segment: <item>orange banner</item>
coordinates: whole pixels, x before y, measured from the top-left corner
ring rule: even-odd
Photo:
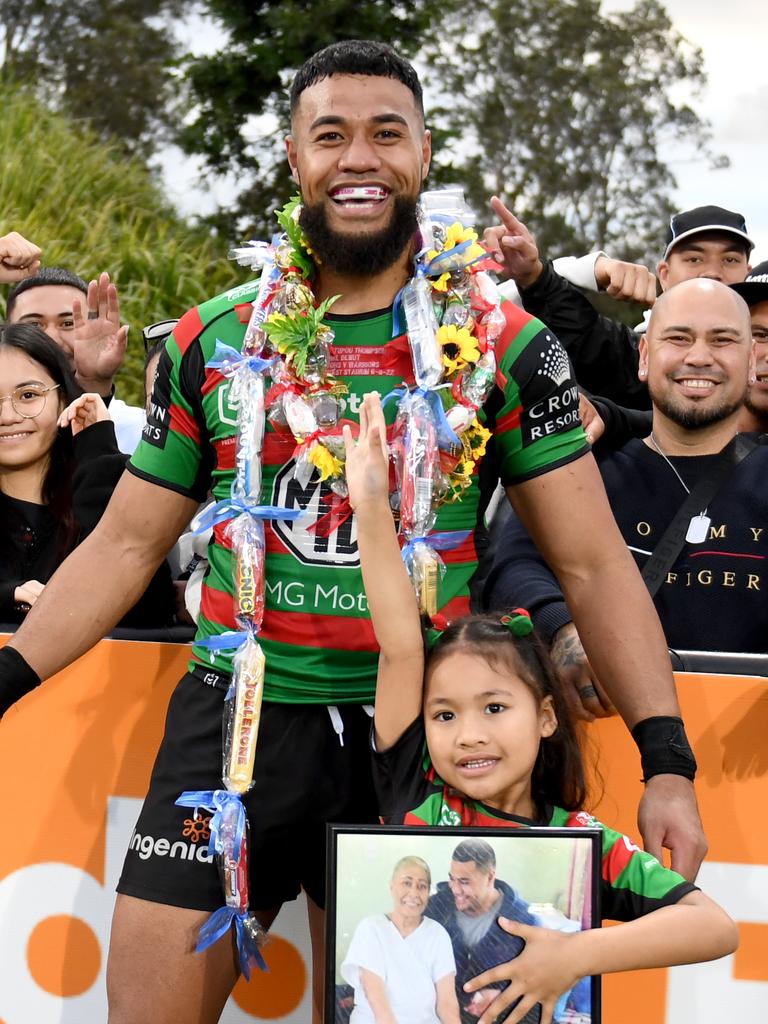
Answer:
[[[0,724],[0,775],[6,820],[0,857],[0,1024],[101,1024],[105,1019],[104,971],[114,888],[159,742],[169,693],[184,671],[189,648],[174,645],[102,640],[90,653],[11,709]],[[701,767],[696,789],[711,850],[698,881],[741,923],[741,947],[737,954],[714,964],[610,977],[604,980],[604,1021],[625,1024],[719,1024],[726,1020],[763,1020],[768,1006],[768,787],[768,679],[682,674],[676,677],[688,729]],[[308,944],[303,907],[298,902],[283,909],[268,949],[270,973],[239,983],[222,1019],[225,1024],[246,1024],[258,1020],[305,1024],[309,1019]],[[635,814],[641,791],[637,753],[621,722],[609,720],[589,729],[606,790],[594,810],[602,820],[636,837]]]

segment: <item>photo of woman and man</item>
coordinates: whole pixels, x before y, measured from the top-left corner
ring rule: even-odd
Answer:
[[[493,836],[493,843],[478,835],[466,836],[372,832],[338,835],[335,862],[335,1024],[474,1024],[499,993],[499,981],[471,993],[464,990],[465,983],[520,954],[525,939],[499,927],[500,916],[513,928],[539,926],[571,933],[592,926],[593,856],[592,840],[576,836]],[[553,1016],[554,1024],[592,1024],[592,980],[586,977],[560,997]],[[540,1021],[538,1006],[522,1018],[528,1024]]]

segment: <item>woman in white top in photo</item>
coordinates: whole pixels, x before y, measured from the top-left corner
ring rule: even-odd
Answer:
[[[455,962],[449,935],[443,927],[424,915],[430,894],[431,876],[428,864],[419,857],[405,856],[396,863],[390,885],[393,907],[388,914],[377,914],[363,919],[355,929],[348,952],[341,967],[341,974],[354,989],[354,1005],[349,1024],[459,1024],[460,1018],[455,989]]]

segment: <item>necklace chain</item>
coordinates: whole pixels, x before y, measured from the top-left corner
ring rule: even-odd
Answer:
[[[686,484],[678,471],[666,454],[661,448],[656,440],[652,431],[648,437],[653,446],[658,453],[664,460],[673,472],[688,495],[691,493],[690,489]],[[704,508],[699,514],[699,516],[706,516],[708,508]]]
[[[676,468],[668,457],[659,445],[654,436],[653,432],[651,432],[649,439],[658,453],[664,460],[673,472],[688,495],[691,493],[689,488],[684,481]]]

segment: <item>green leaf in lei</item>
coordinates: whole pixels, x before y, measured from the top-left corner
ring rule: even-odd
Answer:
[[[294,218],[294,212],[301,204],[301,195],[294,195],[277,214],[277,221],[287,237],[288,244],[291,249],[291,263],[301,272],[302,278],[308,279],[314,276],[315,266],[308,252],[302,229]]]
[[[274,313],[264,322],[263,329],[277,349],[290,363],[294,373],[300,379],[305,376],[308,357],[316,345],[318,331],[324,318],[331,306],[341,296],[337,295],[328,298],[316,308],[287,314]]]

